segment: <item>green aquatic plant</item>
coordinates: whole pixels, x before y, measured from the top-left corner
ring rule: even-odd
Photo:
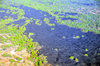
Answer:
[[[84,37],[84,35],[81,36]]]
[[[35,24],[37,25],[41,25],[42,23],[43,22],[38,19],[36,19]]]
[[[44,18],[44,22],[50,26],[55,26],[55,24],[54,23],[50,23],[49,19],[48,18]]]
[[[79,36],[75,36],[75,38],[79,38]]]
[[[54,30],[54,28],[51,28],[51,30]]]
[[[74,56],[71,56],[68,58],[73,60],[74,58]]]
[[[29,33],[28,37],[31,37],[29,36],[34,35],[34,33]]]
[[[75,58],[75,62],[79,62],[78,58]]]
[[[6,12],[4,10],[0,10],[0,12]]]
[[[87,47],[85,50],[86,51],[88,51]]]
[[[88,56],[88,54],[84,54],[84,56]]]

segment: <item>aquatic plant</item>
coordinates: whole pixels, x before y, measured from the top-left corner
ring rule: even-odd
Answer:
[[[54,30],[54,28],[51,28],[51,30]]]
[[[75,62],[79,62],[78,58],[75,58]]]
[[[74,58],[74,56],[71,56],[68,58],[73,60]]]
[[[84,56],[88,56],[88,54],[84,54]]]
[[[6,12],[4,10],[0,10],[0,12]]]
[[[87,47],[85,50],[86,51],[88,51]]]
[[[55,26],[55,24],[54,23],[50,23],[49,19],[48,18],[44,18],[44,22],[50,26]]]
[[[36,19],[35,24],[37,25],[41,25],[42,23],[43,22],[38,19]]]

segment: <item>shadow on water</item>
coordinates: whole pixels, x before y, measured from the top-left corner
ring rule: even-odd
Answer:
[[[71,20],[72,21],[77,20],[79,19],[73,18],[68,17],[66,18],[62,18],[62,20]]]
[[[43,22],[41,26],[36,25],[31,22],[31,23],[26,26],[26,31],[24,32],[31,33],[29,32],[34,33],[36,34],[34,36],[30,36],[34,39],[34,41],[40,42],[38,43],[43,47],[40,51],[40,54],[43,54],[49,57],[47,57],[48,62],[54,65],[57,64],[59,64],[59,66],[77,66],[77,65],[82,63],[86,63],[88,65],[84,65],[87,66],[92,63],[91,58],[94,58],[93,54],[90,53],[92,53],[98,49],[100,48],[100,36],[99,34],[95,34],[91,32],[89,32],[85,33],[80,30],[80,29],[68,27],[68,26],[57,24],[55,21],[55,19],[52,19],[52,22],[56,25],[52,27],[56,30],[51,30],[51,27],[44,23],[46,22]],[[31,18],[39,19],[43,20],[45,16],[43,16],[44,14],[48,15],[45,17],[49,18],[52,17],[52,16],[45,12],[38,10],[37,10],[23,6],[20,7],[20,8],[25,10],[25,14],[24,16],[29,18],[33,17]],[[79,59],[79,63],[77,63],[74,61],[69,59],[69,56],[73,56]],[[90,56],[86,57],[84,56],[84,53],[86,53]],[[87,48],[88,50],[87,52],[83,49]],[[79,38],[74,38],[75,36],[79,36]],[[95,63],[98,61],[93,61],[93,63]],[[84,35],[84,37],[81,36]],[[99,49],[98,51],[100,51]],[[89,60],[89,64],[88,62]],[[99,60],[98,62],[100,62]],[[100,59],[100,56],[99,57]]]

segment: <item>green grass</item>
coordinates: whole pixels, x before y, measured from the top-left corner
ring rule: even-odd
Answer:
[[[11,62],[15,62],[15,60],[13,59],[8,60]]]
[[[11,57],[11,54],[5,53],[3,54],[2,55],[2,56],[7,57]]]
[[[12,44],[10,44],[2,46],[2,49],[6,49],[13,46]]]
[[[2,36],[0,34],[0,43],[2,43],[6,42],[6,39]]]
[[[25,26],[30,23],[30,21],[33,19],[29,18],[31,19],[26,19],[26,23],[21,26],[20,25],[19,29],[17,24],[15,25],[16,24],[12,24],[8,26],[5,25],[14,21],[18,21],[18,20],[26,18],[25,16],[24,18],[24,14],[25,14],[23,10],[15,7],[11,7],[9,6],[7,7],[5,6],[2,8],[9,9],[9,12],[11,12],[15,15],[18,14],[17,19],[13,19],[13,17],[11,17],[11,16],[6,19],[1,19],[0,22],[0,34],[7,34],[11,36],[7,38],[12,42],[13,45],[14,47],[15,46],[18,45],[19,46],[16,50],[16,51],[20,51],[26,48],[28,53],[30,53],[31,57],[30,55],[31,62],[32,60],[36,65],[38,61],[39,64],[37,65],[44,65],[46,62],[46,57],[42,55],[40,55],[38,56],[39,51],[35,48],[39,46],[38,42],[32,42],[33,39],[31,38],[27,38],[30,37],[32,34],[33,36],[33,33],[29,33],[28,37],[25,37],[27,36],[23,34],[26,29]],[[8,47],[12,46],[12,45],[5,45],[7,46],[2,46],[3,49],[10,48]],[[10,55],[8,54],[4,54],[1,56],[10,57]],[[1,36],[0,41],[4,42],[4,39],[1,35],[0,38]],[[12,62],[15,62],[15,60],[13,59],[9,60]],[[40,59],[41,60],[37,60],[36,57],[39,57]],[[18,58],[16,59],[20,61],[21,59],[22,58]],[[16,10],[17,10],[16,12],[12,12]]]

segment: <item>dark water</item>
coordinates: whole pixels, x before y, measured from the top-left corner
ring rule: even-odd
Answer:
[[[85,33],[80,30],[81,29],[73,28],[69,27],[65,25],[61,25],[56,23],[54,17],[47,13],[42,11],[33,9],[28,7],[23,6],[19,7],[25,11],[25,17],[31,18],[32,17],[36,19],[41,19],[42,21],[45,17],[50,18],[54,18],[49,20],[56,25],[52,27],[56,29],[54,30],[49,30],[52,28],[46,24],[45,23],[44,21],[41,26],[35,25],[34,22],[31,23],[26,26],[26,31],[24,32],[31,33],[29,32],[34,33],[36,34],[34,36],[30,36],[34,39],[34,41],[40,42],[38,43],[43,47],[40,51],[40,55],[41,53],[43,54],[49,57],[47,57],[48,62],[54,65],[55,64],[57,64],[61,66],[76,66],[81,63],[87,63],[88,66],[89,62],[91,64],[92,62],[91,58],[94,58],[93,55],[97,49],[98,50],[100,47],[100,35],[98,34],[94,34],[93,32],[89,32]],[[69,59],[69,56],[73,56],[78,58],[79,59],[79,63],[74,62],[74,61]],[[90,56],[86,57],[84,56],[84,53],[86,53]],[[77,35],[81,37],[77,38],[73,38],[74,36],[78,36]],[[87,52],[83,49],[87,48],[88,50]],[[48,16],[44,16],[45,13]],[[58,51],[54,50],[57,49],[58,49]],[[84,37],[81,36],[84,35]],[[97,61],[92,61],[94,62],[95,62]],[[64,39],[63,37],[64,35]]]

